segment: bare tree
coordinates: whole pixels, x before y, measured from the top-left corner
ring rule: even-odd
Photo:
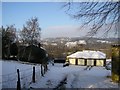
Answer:
[[[120,21],[120,13],[119,15],[120,9],[120,1],[116,1],[116,2],[112,0],[111,1],[109,0],[105,2],[94,2],[95,1],[91,2],[74,2],[71,0],[71,2],[68,2],[62,6],[66,9],[66,13],[72,17],[73,18],[78,20],[82,20],[80,21],[82,22],[81,27],[84,27],[86,25],[91,26],[90,29],[90,30],[87,34],[87,36],[92,36],[96,34],[102,29],[104,29],[104,27],[107,27],[107,29],[102,32],[105,37],[107,35],[109,31],[114,29],[115,34],[117,34],[118,36],[119,25],[118,25]]]
[[[34,45],[38,44],[39,41],[37,40],[40,40],[40,32],[41,28],[39,26],[38,20],[35,16],[35,18],[32,18],[26,22],[26,26],[23,26],[23,28],[21,32],[21,38],[23,42],[23,44],[31,45],[36,44]],[[28,61],[30,61],[32,50],[32,48],[30,48],[29,57],[28,56]],[[25,48],[23,54],[24,56],[25,53]]]
[[[40,39],[40,34],[41,28],[39,26],[38,20],[35,16],[35,18],[32,18],[26,22],[26,25],[24,25],[22,30],[20,34],[22,40],[24,44],[32,45],[37,43]]]

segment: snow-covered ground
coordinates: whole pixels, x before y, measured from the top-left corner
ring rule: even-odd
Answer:
[[[33,66],[37,67],[36,68],[36,73],[37,71],[36,76],[37,78],[35,79],[41,78],[39,77],[40,75],[40,66],[39,64],[37,65],[25,63],[16,61],[1,61],[0,59],[0,65],[3,65],[1,66],[2,68],[2,73],[0,73],[0,78],[1,76],[0,81],[0,85],[2,85],[2,88],[16,88],[17,86],[17,82],[18,78],[16,77],[18,77],[17,73],[17,69],[19,69],[20,72],[21,84],[22,87],[28,87],[30,84],[32,80],[32,74]],[[2,83],[1,81],[2,79]]]
[[[111,75],[111,71],[109,70],[107,70],[103,67],[93,67],[89,70],[85,70],[86,66],[78,66],[72,65],[65,67],[63,67],[63,64],[59,64],[55,63],[55,64],[53,67],[50,63],[49,65],[49,69],[47,73],[46,73],[44,77],[41,77],[40,70],[40,65],[36,65],[30,64],[32,65],[26,64],[21,63],[23,62],[11,61],[0,61],[1,64],[2,62],[2,73],[0,75],[3,79],[2,80],[2,86],[8,88],[13,87],[11,88],[16,88],[17,76],[16,70],[19,69],[20,69],[21,77],[21,86],[25,88],[56,88],[59,84],[64,78],[67,78],[65,86],[65,88],[116,88],[118,87],[117,83],[113,83],[110,78],[108,78],[106,77]],[[32,73],[32,67],[35,66],[36,68],[36,81],[35,83],[31,83]],[[6,81],[8,82],[3,82]]]
[[[55,88],[60,82],[61,81],[66,77],[67,79],[67,84],[64,86],[67,88],[117,88],[117,84],[112,82],[111,79],[110,79],[106,77],[111,75],[111,71],[109,70],[107,70],[103,67],[94,67],[90,70],[83,70],[87,67],[83,66],[76,66],[72,65],[67,67],[62,67],[62,64],[55,64],[55,66],[52,66],[45,76],[46,77],[42,77],[39,81],[34,84],[31,84],[31,87],[36,88],[36,87],[39,88]]]

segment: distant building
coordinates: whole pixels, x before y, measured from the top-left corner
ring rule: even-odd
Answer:
[[[52,46],[57,46],[57,43],[51,43]]]
[[[104,40],[97,40],[97,42],[104,43],[113,43],[105,40]]]
[[[78,44],[81,44],[86,45],[86,41],[84,40],[80,40],[79,39]]]
[[[50,45],[46,42],[41,43],[44,45]]]
[[[79,51],[68,56],[67,55],[66,62],[67,63],[75,65],[92,66],[105,66],[106,64],[106,54],[103,53],[99,51],[84,50],[83,51]]]
[[[86,41],[84,40],[78,40],[80,41],[68,42],[66,43],[65,46],[70,47],[75,47],[77,45],[86,45]]]
[[[65,45],[65,46],[70,47],[75,47],[77,45],[77,41],[73,42],[67,42]]]

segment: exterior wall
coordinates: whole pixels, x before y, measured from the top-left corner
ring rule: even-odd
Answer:
[[[104,59],[98,60],[100,59],[82,59],[78,58],[80,59],[74,58],[67,58],[66,62],[69,62],[69,64],[77,65],[86,66],[105,66],[106,60]]]
[[[78,65],[85,65],[85,60],[83,59],[78,59]]]
[[[76,62],[76,59],[74,58],[75,59],[71,59],[73,58],[69,59],[69,63],[72,64],[74,64],[75,66]]]
[[[104,66],[104,60],[96,60],[96,66]]]
[[[87,63],[87,65],[94,66],[94,60],[89,60],[88,58]]]

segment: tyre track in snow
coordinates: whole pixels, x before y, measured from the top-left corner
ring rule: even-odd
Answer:
[[[58,85],[57,87],[52,90],[60,90],[65,88],[64,84],[66,84],[67,77],[65,77]]]
[[[80,83],[80,77],[82,76],[83,78],[83,73],[85,76],[85,70],[82,70],[82,73],[81,71],[80,69],[80,71],[74,72],[71,73],[67,75],[67,82],[66,87],[69,88],[81,88]]]
[[[66,83],[70,83],[66,86],[69,88],[83,88],[87,85],[88,88],[89,84],[88,79],[90,78],[87,77],[88,75],[87,76],[88,70],[83,70],[81,71],[73,72],[69,74],[68,73],[67,80],[68,82]],[[93,77],[92,76],[92,78],[93,78]]]
[[[107,82],[109,81],[105,76],[103,79],[103,75],[101,78],[98,74],[98,76],[93,74],[94,75],[90,75],[89,77],[89,71],[85,70],[86,71],[78,72],[79,71],[72,73],[68,74],[67,81],[68,81],[67,84],[68,82],[67,86],[66,84],[67,88],[98,88],[96,87],[105,88],[109,88],[116,87],[110,83]]]
[[[72,84],[71,87],[72,88],[78,88],[77,85],[78,87],[79,77],[78,79],[79,75],[80,74],[72,74],[74,75],[74,79],[71,84]]]

